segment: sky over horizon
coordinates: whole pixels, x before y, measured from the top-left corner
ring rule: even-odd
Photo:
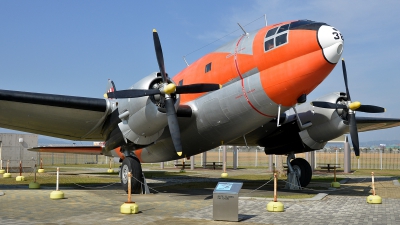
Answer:
[[[381,114],[368,114],[358,113],[359,116],[374,116],[394,118],[400,118],[400,100],[397,96],[400,79],[398,72],[400,45],[398,39],[400,35],[398,12],[400,8],[400,2],[396,1],[307,1],[233,1],[163,1],[0,1],[0,74],[1,80],[0,89],[102,98],[105,91],[108,79],[112,79],[118,89],[126,89],[145,76],[158,70],[152,39],[152,29],[156,28],[159,33],[164,54],[166,70],[171,77],[187,66],[182,57],[186,55],[187,62],[192,63],[200,57],[242,34],[237,22],[244,26],[247,31],[253,31],[265,25],[263,14],[266,14],[269,25],[287,20],[308,19],[328,23],[341,31],[345,39],[343,56],[346,60],[350,91],[353,101],[357,100],[365,104],[383,106],[388,112]],[[345,91],[340,62],[324,82],[308,96],[308,102],[331,92]],[[379,140],[400,140],[400,127],[385,130],[360,133],[360,141]],[[1,128],[0,132],[13,132]]]

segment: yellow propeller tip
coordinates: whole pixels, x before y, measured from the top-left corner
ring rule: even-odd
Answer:
[[[177,155],[180,156],[182,155],[182,152],[177,152]]]
[[[386,112],[386,109],[384,107],[384,112]]]
[[[356,156],[356,159],[359,159],[360,157],[361,156]]]
[[[221,83],[219,86],[220,90],[222,87]]]
[[[344,58],[342,58],[342,61],[344,61]]]
[[[153,29],[153,32],[157,32],[157,30],[155,29]]]
[[[103,98],[108,98],[108,96],[106,92],[103,96],[105,97]]]

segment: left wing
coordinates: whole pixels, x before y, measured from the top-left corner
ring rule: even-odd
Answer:
[[[46,94],[14,91],[4,90],[0,90],[0,127],[39,134],[66,139],[75,140],[104,140],[101,131],[102,125],[106,117],[110,112],[109,101],[104,99]]]
[[[43,152],[62,153],[66,153],[81,154],[98,155],[102,155],[102,151],[103,147],[99,146],[53,146],[41,146],[37,147],[34,147],[27,150],[38,152]]]

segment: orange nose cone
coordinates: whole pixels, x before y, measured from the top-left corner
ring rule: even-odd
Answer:
[[[297,103],[297,99],[303,94],[308,94],[320,84],[329,74],[333,69],[335,65],[327,62],[319,50],[310,54],[299,57],[291,61],[282,64],[278,66],[262,72],[261,77],[264,89],[269,97],[276,103],[285,106],[292,106]]]
[[[288,44],[266,54],[265,62],[266,68],[261,71],[261,81],[264,89],[267,94],[275,103],[290,107],[297,103],[297,99],[303,94],[308,94],[318,86],[329,74],[333,69],[341,56],[343,48],[343,40],[339,31],[331,26],[323,25],[317,30],[294,30],[290,31],[289,40]],[[268,68],[268,62],[272,62]]]

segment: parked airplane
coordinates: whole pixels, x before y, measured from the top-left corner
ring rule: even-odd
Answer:
[[[313,151],[323,148],[328,141],[349,132],[353,143],[355,154],[359,157],[358,131],[364,131],[388,128],[400,125],[400,119],[356,117],[355,111],[374,113],[384,112],[383,108],[353,102],[350,96],[345,65],[342,61],[346,92],[331,93],[317,99],[311,104],[299,104],[306,102],[307,95],[317,87],[330,73],[341,58],[344,40],[339,30],[325,23],[306,20],[297,20],[270,25],[250,33],[246,33],[196,61],[171,79],[166,72],[158,33],[153,29],[153,36],[159,71],[148,75],[126,90],[117,90],[110,80],[108,91],[103,99],[0,90],[0,126],[6,128],[73,140],[104,141],[104,147],[91,147],[86,149],[35,148],[39,151],[74,152],[118,156],[122,159],[121,174],[121,183],[127,191],[127,172],[133,170],[133,193],[139,193],[141,188],[142,174],[141,163],[169,161],[198,154],[219,146],[223,143],[229,145],[256,145],[265,147],[265,154],[283,154],[288,155],[289,172],[298,174],[301,186],[307,186],[312,176],[311,168],[306,160],[294,157],[295,153]]]

